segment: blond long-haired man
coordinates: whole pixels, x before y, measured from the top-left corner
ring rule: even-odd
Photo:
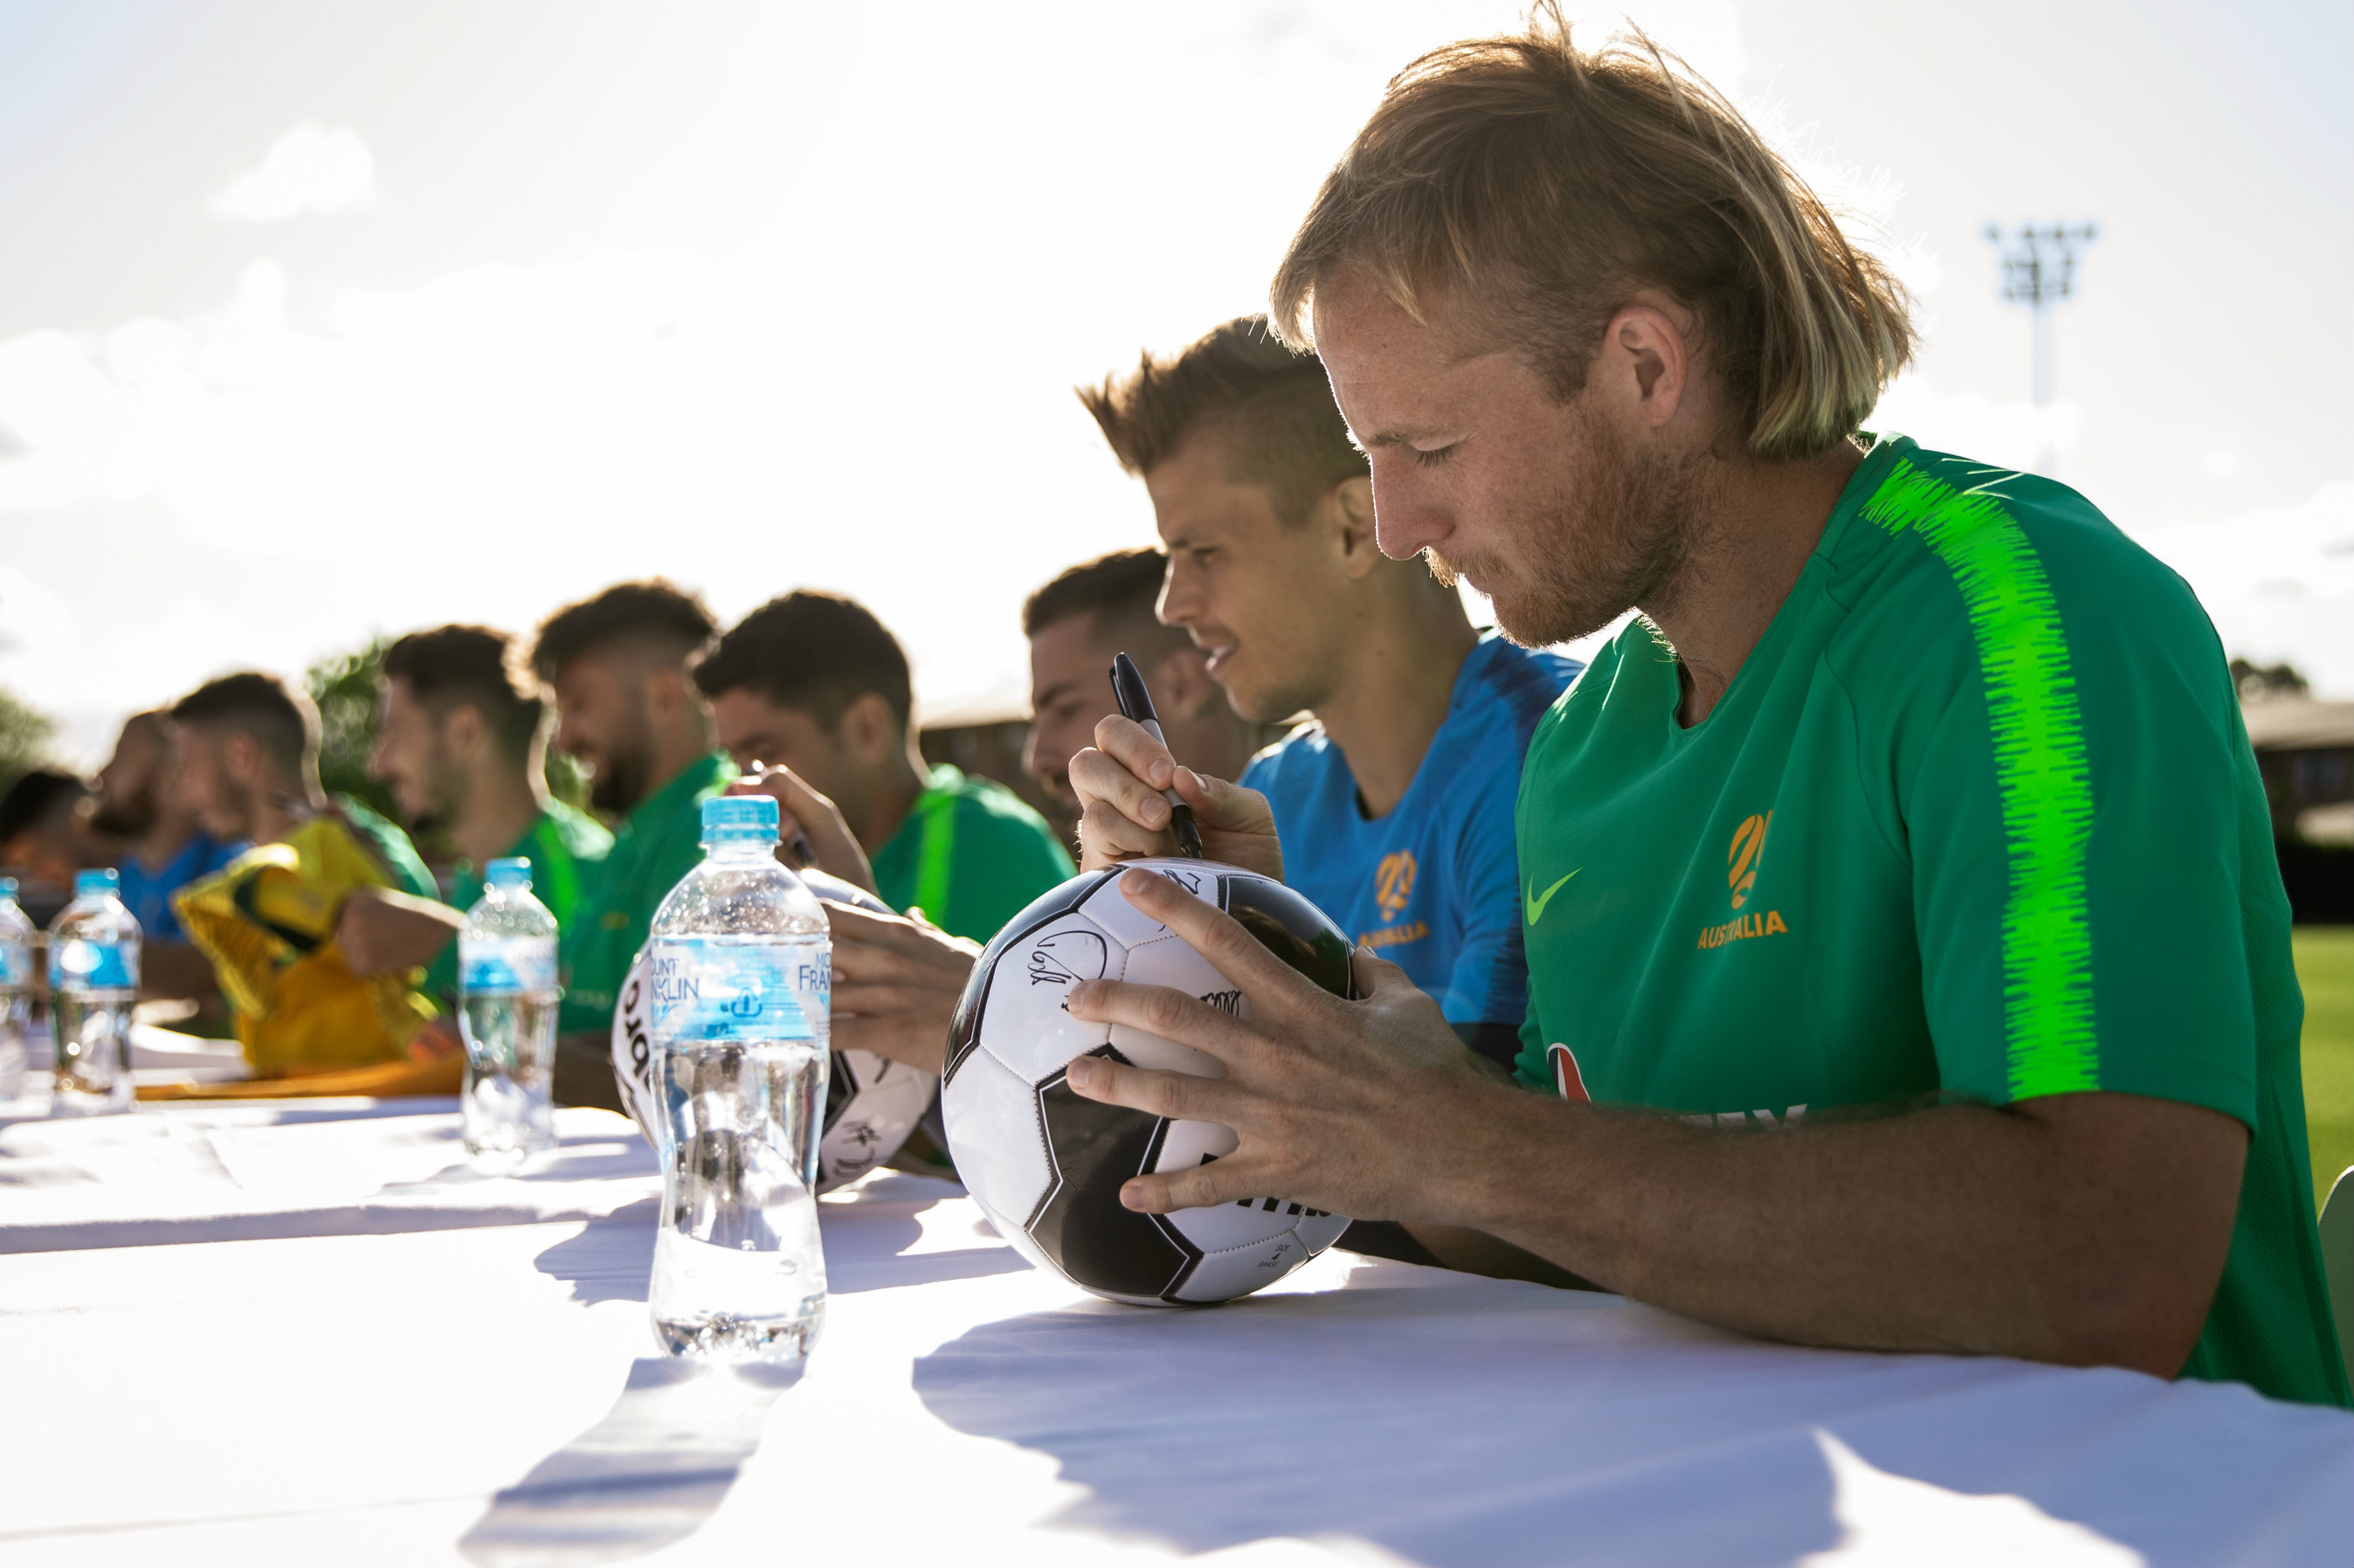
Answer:
[[[1099,981],[1073,991],[1072,1013],[1150,1028],[1219,1057],[1223,1080],[1075,1061],[1069,1083],[1091,1097],[1235,1127],[1239,1150],[1199,1170],[1130,1181],[1124,1201],[1150,1213],[1269,1193],[1360,1217],[1404,1220],[1447,1258],[1492,1268],[1553,1266],[1705,1320],[1800,1343],[1989,1353],[2247,1382],[2274,1396],[2345,1404],[2348,1384],[2318,1271],[2298,1071],[2299,999],[2263,795],[2217,638],[2188,589],[2073,491],[1861,429],[1914,341],[1903,291],[1720,96],[1641,39],[1586,51],[1548,12],[1527,33],[1439,48],[1399,75],[1316,199],[1274,281],[1272,319],[1321,354],[1350,429],[1371,454],[1378,544],[1471,581],[1522,642],[1555,642],[1642,611],[1536,729],[1522,779],[1516,830],[1532,1000],[1513,1087],[1484,1075],[1400,971],[1361,953],[1362,1003],[1314,992],[1219,913],[1143,874],[1128,895],[1195,944],[1250,996],[1246,1019],[1170,993]],[[1197,780],[1120,720],[1072,767],[1089,864],[1161,847],[1143,802],[1174,777],[1223,857],[1265,855],[1272,827],[1252,796]]]

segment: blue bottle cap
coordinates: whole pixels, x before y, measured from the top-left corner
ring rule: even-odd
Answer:
[[[78,870],[75,885],[75,897],[80,898],[101,895],[113,896],[119,894],[119,873],[111,867]]]
[[[485,879],[488,885],[504,888],[528,888],[532,885],[531,864],[528,857],[518,856],[492,859],[485,867]]]
[[[17,879],[13,877],[0,877],[0,897],[16,898],[19,892],[19,885]]]
[[[713,798],[702,803],[703,841],[706,845],[719,842],[763,842],[773,843],[779,839],[779,811],[777,800],[764,794]]]

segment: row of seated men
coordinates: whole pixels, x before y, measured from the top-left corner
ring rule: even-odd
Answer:
[[[617,992],[663,896],[697,859],[700,803],[766,764],[818,793],[885,902],[952,936],[978,943],[1075,867],[1045,821],[1002,786],[922,761],[905,652],[873,613],[835,594],[789,591],[723,630],[693,592],[654,579],[621,584],[550,615],[529,641],[454,624],[402,637],[385,654],[372,772],[387,785],[409,829],[436,828],[458,855],[449,886],[439,886],[400,826],[319,785],[317,718],[306,698],[268,673],[225,676],[127,726],[85,823],[135,841],[117,861],[151,939],[151,991],[189,995],[213,972],[255,1073],[267,1080],[371,1069],[370,1086],[437,1087],[454,1072],[454,931],[492,857],[523,854],[563,932],[558,1093],[567,1103],[613,1103],[604,1046]],[[1035,717],[1024,763],[1048,795],[1070,800],[1065,766],[1112,707],[1107,666],[1123,650],[1142,664],[1173,751],[1199,772],[1258,788],[1278,812],[1293,883],[1428,991],[1475,1051],[1508,1063],[1525,1004],[1511,805],[1527,736],[1578,666],[1482,632],[1420,561],[1391,562],[1374,547],[1367,475],[1314,358],[1293,355],[1248,317],[1081,393],[1122,467],[1146,480],[1165,548],[1119,551],[1065,570],[1023,604]],[[936,1014],[870,984],[866,1017],[838,1017],[838,1038],[936,1023]],[[592,815],[548,796],[542,749],[552,743],[588,773]],[[1314,719],[1253,758],[1261,726],[1305,711]]]
[[[1086,1022],[1149,1030],[1221,1062],[1215,1078],[1080,1055],[1063,1079],[1077,1097],[1232,1128],[1232,1155],[1123,1183],[1123,1205],[1153,1213],[1267,1195],[1397,1224],[1443,1261],[1504,1273],[1550,1268],[1724,1329],[1843,1349],[1992,1353],[2245,1383],[2277,1398],[2352,1404],[2314,1219],[2296,1041],[2302,1006],[2261,782],[2215,630],[2187,588],[2074,491],[1863,427],[1917,342],[1906,291],[1719,93],[1644,38],[1584,50],[1548,3],[1520,34],[1448,45],[1401,70],[1316,197],[1271,281],[1271,323],[1243,323],[1083,394],[1119,460],[1150,491],[1166,556],[1140,570],[1196,652],[1150,650],[1177,752],[1107,710],[1101,661],[1150,624],[1098,564],[1032,600],[1042,769],[1064,758],[1086,865],[1168,852],[1173,788],[1215,856],[1293,882],[1357,936],[1361,1002],[1334,1001],[1168,878],[1122,877],[1121,895],[1217,961],[1250,1013],[1113,980],[1074,984],[1062,1003]],[[575,853],[567,1051],[610,1091],[598,1027],[695,797],[756,759],[825,868],[871,881],[907,914],[836,920],[835,1037],[936,1066],[970,938],[1065,865],[1034,821],[914,765],[903,676],[853,669],[846,630],[776,656],[750,620],[701,652],[710,623],[680,592],[637,584],[557,615],[529,649],[507,764],[527,780],[530,705],[553,693],[557,743],[590,764],[616,835],[599,871]],[[298,706],[253,679],[179,704],[179,745],[214,827],[260,845],[176,903],[198,944],[268,980],[333,957],[345,988],[379,981],[385,1052],[431,1033],[430,1001],[398,977],[448,941],[449,908],[398,891],[392,843],[318,795]],[[1310,710],[1317,722],[1244,768],[1244,789],[1213,776],[1219,700],[1246,720]],[[408,666],[391,682],[440,740],[469,708]],[[1580,680],[1540,652],[1638,611]],[[1446,585],[1459,572],[1523,648],[1481,637]],[[1035,850],[968,866],[965,838],[987,822]],[[260,1058],[293,988],[281,983],[246,1038]],[[535,796],[469,853],[516,842]]]

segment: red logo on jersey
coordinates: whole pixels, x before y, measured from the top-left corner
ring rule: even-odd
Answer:
[[[1591,1097],[1585,1085],[1574,1053],[1564,1044],[1556,1043],[1551,1045],[1548,1052],[1553,1071],[1557,1088],[1564,1098],[1574,1103],[1590,1103]]]

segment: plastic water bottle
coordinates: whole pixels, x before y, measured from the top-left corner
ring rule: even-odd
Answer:
[[[16,901],[18,887],[16,878],[0,878],[0,1098],[14,1099],[23,1093],[23,1077],[31,1059],[31,1009],[34,989],[34,959],[36,929]]]
[[[56,1035],[54,1116],[130,1110],[133,1101],[130,1033],[140,980],[142,936],[137,921],[119,898],[119,874],[111,869],[79,871],[75,899],[58,916],[50,930],[48,976]]]
[[[459,937],[460,1025],[467,1054],[461,1112],[465,1147],[478,1168],[512,1169],[555,1144],[551,1086],[559,995],[557,976],[557,921],[531,893],[530,862],[525,857],[491,860],[486,868],[484,894],[467,916]]]
[[[673,888],[652,918],[647,957],[649,1031],[661,1108],[664,1186],[649,1302],[656,1338],[669,1354],[723,1362],[792,1362],[806,1355],[822,1324],[826,1287],[814,1192],[828,1069],[831,945],[825,912],[800,879],[776,860],[779,817],[775,800],[757,796],[712,800],[702,807],[705,860]]]

